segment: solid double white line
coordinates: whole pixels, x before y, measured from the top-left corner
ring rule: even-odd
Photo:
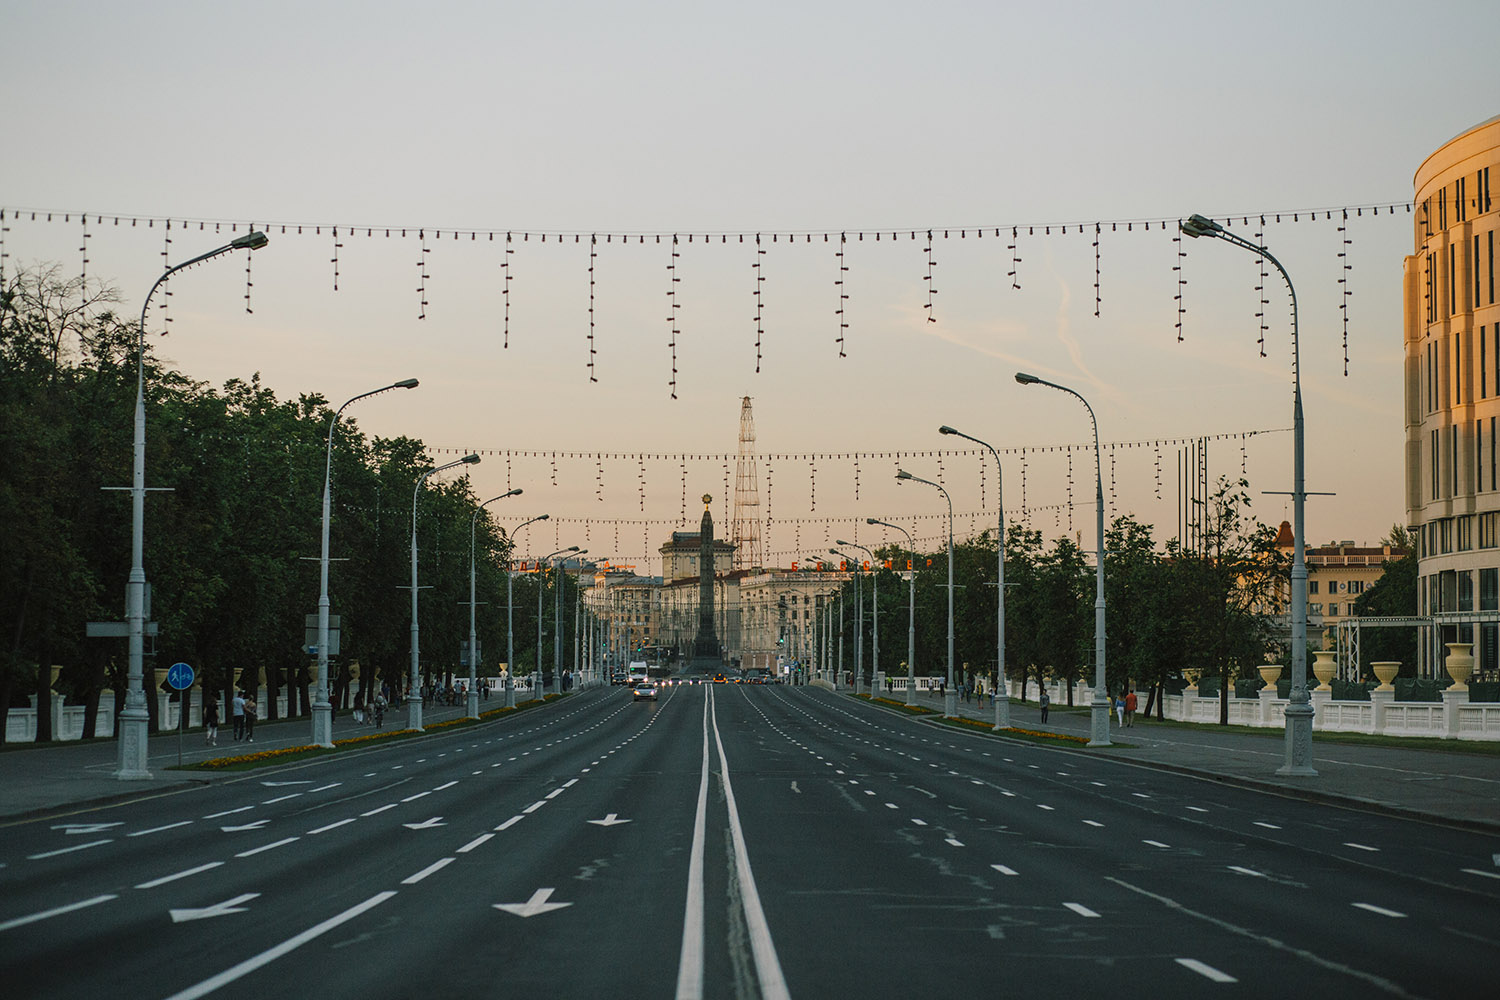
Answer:
[[[708,687],[705,702],[703,730],[704,744],[685,912],[684,932],[677,991],[678,1000],[701,1000],[703,992],[704,925],[703,874],[709,763],[708,733],[711,719],[714,742],[719,756],[741,900],[762,997],[766,1000],[789,1000],[790,996],[761,903],[749,859],[732,785],[730,771],[717,724],[714,688]]]

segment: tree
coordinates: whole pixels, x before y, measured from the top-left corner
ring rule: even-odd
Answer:
[[[1369,588],[1355,599],[1352,612],[1359,617],[1411,617],[1417,614],[1418,584],[1418,561],[1414,555],[1399,555],[1393,550],[1392,557],[1382,562],[1382,576]],[[1361,628],[1360,637],[1360,676],[1370,675],[1369,664],[1378,661],[1399,661],[1401,665],[1400,676],[1415,676],[1417,663],[1417,634],[1415,628]],[[1394,529],[1388,540],[1392,542],[1405,536],[1404,530]]]
[[[1170,542],[1168,551],[1176,566],[1174,593],[1184,613],[1181,640],[1208,672],[1220,677],[1220,722],[1227,725],[1229,691],[1235,678],[1260,665],[1270,642],[1269,608],[1277,582],[1285,571],[1285,559],[1274,546],[1275,531],[1251,517],[1247,480],[1221,477],[1205,508],[1201,548],[1183,552]]]

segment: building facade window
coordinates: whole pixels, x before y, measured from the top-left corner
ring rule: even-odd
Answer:
[[[1316,580],[1308,580],[1308,595],[1317,595],[1319,592],[1320,581]]]
[[[1453,518],[1442,518],[1437,523],[1439,542],[1439,552],[1444,555],[1453,552]]]
[[[1472,529],[1473,516],[1466,515],[1455,518],[1456,526],[1456,551],[1468,551],[1473,548]]]

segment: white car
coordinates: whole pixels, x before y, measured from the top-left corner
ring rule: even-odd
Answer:
[[[633,700],[637,701],[642,700],[650,700],[654,701],[658,700],[658,686],[656,682],[651,680],[642,680],[633,687]]]

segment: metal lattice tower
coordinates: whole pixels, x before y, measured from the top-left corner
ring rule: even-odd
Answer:
[[[746,396],[742,400],[734,498],[734,513],[731,539],[734,545],[733,569],[763,568],[764,563],[761,543],[758,492],[758,469],[755,451],[755,434],[751,398]]]

